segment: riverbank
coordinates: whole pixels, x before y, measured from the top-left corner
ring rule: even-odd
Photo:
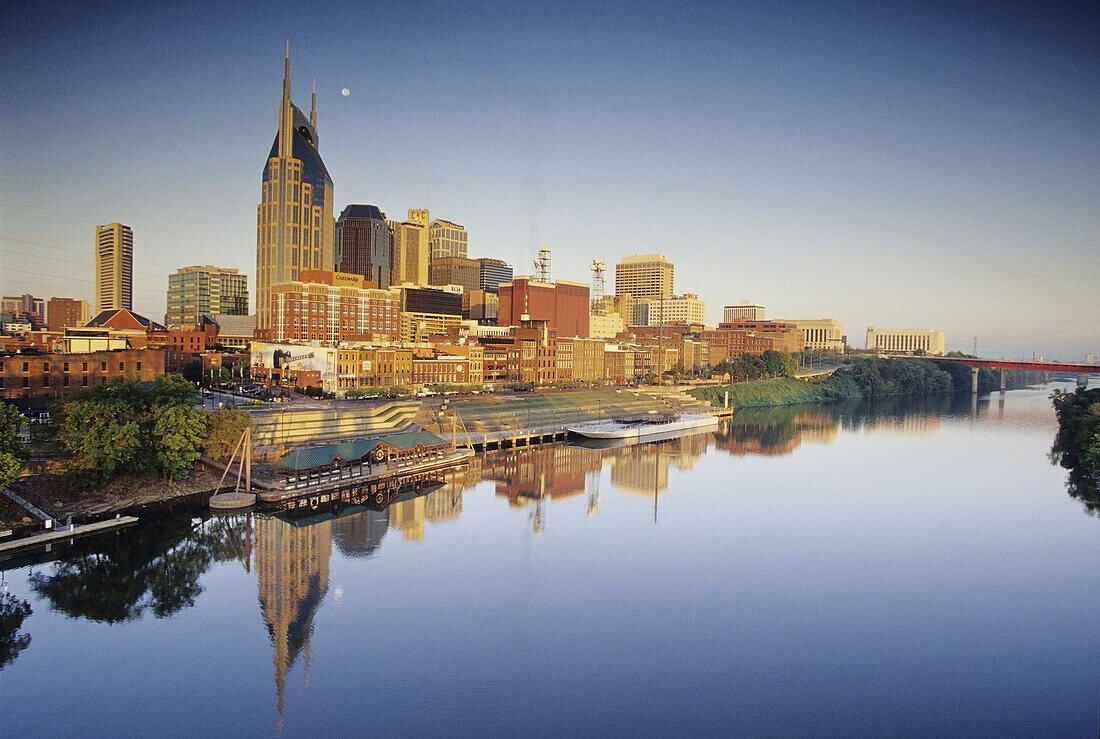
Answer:
[[[67,487],[59,474],[51,473],[24,475],[6,486],[55,519],[61,521],[72,519],[79,522],[89,521],[148,505],[152,505],[211,491],[217,486],[220,475],[201,465],[190,477],[178,482],[128,475],[118,477],[102,489],[88,492],[74,492]],[[10,529],[15,537],[44,528],[42,523],[4,496],[0,496],[0,530]]]
[[[695,388],[687,391],[692,397],[718,407],[724,406],[727,393],[730,407],[735,409],[772,407],[816,403],[826,403],[841,400],[854,400],[863,397],[855,387],[847,388],[828,378],[801,380],[790,378],[780,378],[738,383],[726,386]]]
[[[601,388],[589,390],[556,390],[476,396],[449,396],[424,399],[411,423],[449,438],[453,422],[457,436],[498,431],[536,428],[550,424],[565,424],[651,411],[670,412],[701,403],[683,393],[681,388]],[[200,465],[192,475],[180,482],[167,482],[157,477],[119,476],[102,489],[84,493],[70,492],[59,474],[49,473],[25,475],[10,484],[10,488],[53,517],[64,520],[71,516],[77,521],[91,520],[148,505],[213,491],[217,486],[222,470]],[[12,529],[16,536],[21,531],[40,529],[43,525],[17,506],[0,504],[0,530]],[[367,405],[364,412],[378,414],[376,405]],[[253,467],[254,476],[263,475],[263,467]],[[286,420],[293,423],[294,416],[286,408]],[[319,442],[306,440],[299,445],[308,446]]]

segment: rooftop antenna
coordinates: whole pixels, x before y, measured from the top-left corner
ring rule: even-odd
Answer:
[[[534,263],[536,280],[545,283],[550,283],[550,249],[544,245],[538,252],[538,258]]]
[[[592,287],[592,299],[591,312],[595,315],[603,315],[604,311],[603,301],[605,286],[606,263],[603,259],[595,258],[591,263],[590,268],[593,274]]]

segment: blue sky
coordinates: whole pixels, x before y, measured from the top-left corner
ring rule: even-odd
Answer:
[[[5,37],[0,53],[0,291],[92,299],[93,225],[126,222],[135,233],[135,310],[162,319],[168,274],[191,263],[235,267],[254,278],[255,212],[265,158],[276,130],[284,45],[289,39],[294,101],[308,110],[311,79],[317,79],[320,148],[334,180],[336,214],[348,203],[376,203],[392,218],[428,203],[434,216],[464,224],[470,232],[470,256],[500,256],[526,274],[541,245],[552,249],[552,278],[588,282],[594,256],[612,265],[627,254],[664,253],[676,264],[676,291],[698,293],[716,322],[724,304],[750,299],[766,305],[769,318],[837,318],[854,346],[862,347],[867,325],[945,330],[948,346],[994,356],[1082,359],[1100,345],[1100,5],[992,3],[763,3],[745,6],[623,3],[595,9],[585,4],[270,4],[215,11],[202,4],[112,4],[107,8],[13,1],[0,8]]]

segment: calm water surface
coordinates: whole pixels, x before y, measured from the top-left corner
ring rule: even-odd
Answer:
[[[1096,736],[1100,725],[1100,521],[1066,493],[1065,472],[1047,460],[1056,425],[1046,389],[982,398],[839,408],[807,408],[741,413],[717,432],[616,450],[554,446],[489,454],[429,493],[377,511],[356,507],[220,517],[185,512],[91,540],[39,562],[1,561],[7,607],[26,601],[33,611],[0,653],[4,736],[107,735],[529,734],[548,735],[818,734]]]

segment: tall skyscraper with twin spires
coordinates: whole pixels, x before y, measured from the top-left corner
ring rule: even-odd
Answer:
[[[312,94],[310,114],[308,118],[291,102],[289,43],[285,57],[283,87],[279,118],[279,128],[263,173],[261,202],[257,213],[256,328],[258,333],[271,329],[271,286],[283,282],[296,280],[300,269],[332,270],[334,266],[334,246],[333,187],[331,178],[318,151],[316,92]]]

